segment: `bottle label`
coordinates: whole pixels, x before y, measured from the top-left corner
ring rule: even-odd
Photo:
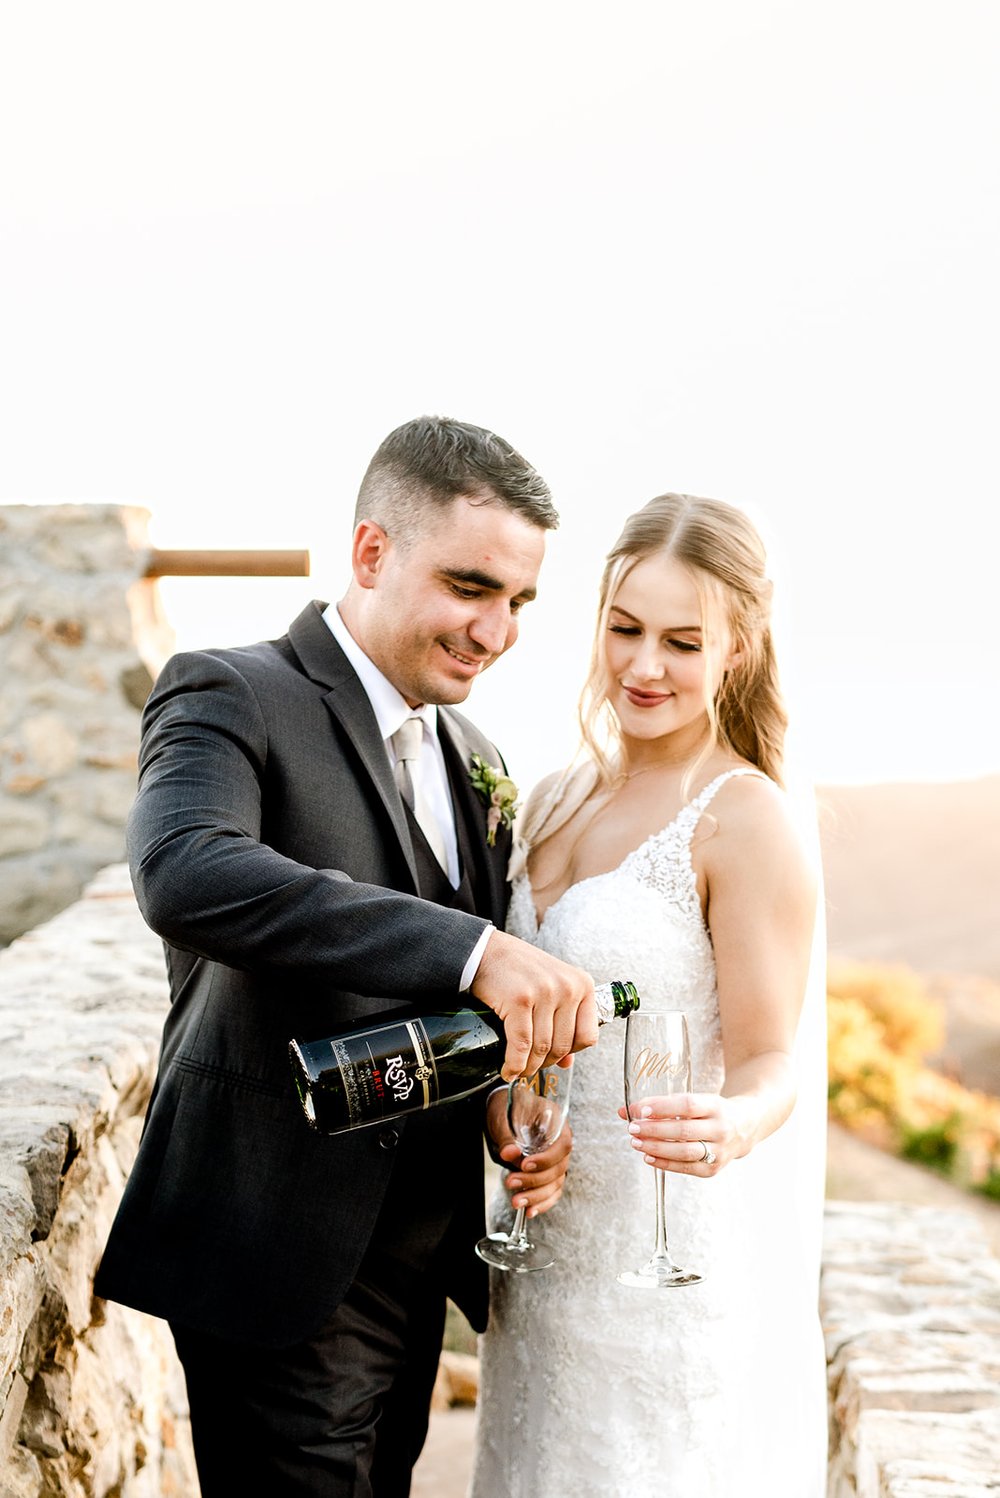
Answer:
[[[381,1120],[399,1113],[426,1109],[439,1100],[439,1085],[436,1064],[424,1026],[418,1018],[370,1031],[338,1038],[331,1042],[333,1053],[341,1074],[350,1126],[355,1127]]]

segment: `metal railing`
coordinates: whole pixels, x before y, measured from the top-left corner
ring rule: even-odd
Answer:
[[[308,550],[251,550],[247,549],[191,550],[151,549],[144,574],[149,579],[169,576],[234,577],[289,576],[310,576],[310,558]]]

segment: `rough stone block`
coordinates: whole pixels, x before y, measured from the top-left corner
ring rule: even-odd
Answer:
[[[939,1498],[951,1498],[962,1485],[996,1490],[1000,1481],[997,1454],[1000,1449],[1000,1408],[963,1414],[924,1414],[875,1411],[864,1414],[859,1426],[857,1481],[858,1498],[886,1498],[902,1482],[938,1483]]]
[[[44,806],[22,801],[14,805],[4,807],[3,816],[0,826],[0,858],[35,852],[44,846],[50,834],[51,814]]]
[[[0,507],[0,580],[5,601],[0,622],[0,880],[0,943],[7,942],[73,901],[88,877],[104,864],[122,857],[124,820],[134,795],[141,710],[155,671],[173,646],[145,574],[147,512],[107,505]]]
[[[12,1443],[0,1470],[0,1498],[190,1498],[197,1491],[182,1382],[168,1329],[161,1322],[93,1299],[93,1275],[135,1151],[168,997],[161,944],[138,917],[126,872],[120,868],[99,879],[84,899],[0,954],[0,1365],[0,1433]]]
[[[0,1413],[0,1467],[5,1464],[17,1437],[29,1387],[19,1373],[13,1372],[6,1384],[2,1409]]]
[[[479,1377],[478,1357],[471,1355],[447,1350],[442,1353],[435,1388],[436,1395],[449,1407],[462,1406],[475,1406],[478,1397]]]

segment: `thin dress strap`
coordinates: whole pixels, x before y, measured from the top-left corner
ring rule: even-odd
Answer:
[[[769,778],[761,770],[748,766],[740,766],[723,772],[710,782],[693,800],[686,809],[697,809],[698,813],[703,813],[722,785],[732,778],[742,776],[751,776],[767,780]]]
[[[706,785],[697,796],[682,809],[674,824],[684,843],[689,845],[699,821],[722,786],[730,779],[743,776],[751,776],[767,780],[768,778],[763,772],[755,768],[741,766],[722,772]]]
[[[702,929],[704,924],[691,855],[691,844],[698,822],[719,789],[731,778],[747,775],[768,779],[761,771],[751,767],[736,767],[718,775],[659,833],[650,838],[625,860],[625,866],[644,882],[655,888]]]

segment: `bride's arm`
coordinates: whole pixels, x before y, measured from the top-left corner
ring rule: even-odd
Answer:
[[[807,978],[816,905],[817,878],[784,796],[769,783],[749,777],[730,783],[720,795],[716,830],[697,844],[694,861],[707,902],[707,921],[715,953],[725,1070],[722,1094],[693,1094],[670,1098],[671,1117],[655,1099],[643,1105],[652,1111],[630,1126],[634,1145],[652,1165],[688,1174],[713,1175],[779,1128],[795,1105],[795,1082],[792,1051]],[[715,1161],[704,1158],[706,1144]]]

